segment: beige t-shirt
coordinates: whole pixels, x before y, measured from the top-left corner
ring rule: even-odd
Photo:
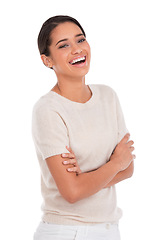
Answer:
[[[75,154],[77,160],[82,172],[91,171],[105,164],[109,159],[114,149],[117,144],[127,132],[123,115],[116,93],[109,87],[103,84],[88,84],[89,87],[92,92],[92,97],[85,103],[80,103],[72,101],[62,96],[55,92],[50,91],[39,99],[34,106],[33,110],[32,127],[33,140],[34,140],[36,151],[40,166],[41,172],[41,188],[44,201],[42,207],[43,214],[42,219],[44,221],[57,224],[70,224],[75,225],[103,223],[117,223],[123,212],[117,206],[116,193],[115,186],[103,189],[97,193],[89,197],[72,204],[66,201],[61,195],[58,190],[54,180],[46,164],[45,159],[51,156],[68,152],[65,146],[70,146]]]

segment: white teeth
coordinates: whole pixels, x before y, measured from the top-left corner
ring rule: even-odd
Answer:
[[[71,62],[71,64],[73,64],[80,61],[85,60],[85,57],[81,57],[81,58],[76,59]]]

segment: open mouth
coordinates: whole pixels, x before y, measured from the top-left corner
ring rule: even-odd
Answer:
[[[72,65],[79,65],[85,63],[86,59],[86,56],[82,56],[84,57],[80,57],[71,61],[72,62],[68,62]]]

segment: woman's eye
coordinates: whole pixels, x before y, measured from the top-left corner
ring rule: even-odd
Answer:
[[[59,46],[59,49],[64,48],[65,48],[69,45],[68,44],[64,44],[64,45]]]
[[[86,39],[84,38],[82,39],[81,39],[77,42],[80,43],[86,41]]]

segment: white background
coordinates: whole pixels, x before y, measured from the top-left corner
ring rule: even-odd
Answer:
[[[40,206],[42,202],[40,190],[40,172],[31,134],[31,123],[32,109],[35,102],[55,85],[56,79],[53,71],[44,67],[41,62],[37,46],[37,36],[43,22],[53,15],[64,14],[73,16],[81,23],[85,30],[92,50],[92,58],[90,72],[86,78],[86,84],[105,84],[111,86],[118,94],[125,117],[127,126],[135,143],[136,152],[135,172],[132,178],[117,185],[118,199],[119,206],[123,209],[123,217],[120,222],[122,240],[160,239],[159,227],[160,203],[159,183],[160,153],[159,155],[160,116],[159,112],[160,106],[160,87],[159,83],[160,77],[160,10],[159,1],[137,0],[88,1],[84,0],[78,1],[73,0],[47,1],[6,1],[1,4],[0,34],[0,69],[0,112],[1,116],[0,133],[1,158],[0,177],[0,239],[6,239],[27,240],[32,239],[33,234],[40,220],[41,214]]]

